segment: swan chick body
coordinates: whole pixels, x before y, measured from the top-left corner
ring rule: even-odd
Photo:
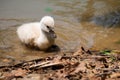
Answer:
[[[27,23],[22,25],[19,27],[18,26],[17,32],[18,36],[22,43],[26,44],[33,47],[37,47],[42,50],[45,50],[51,46],[54,45],[55,40],[56,36],[56,35],[53,29],[54,29],[54,20],[53,18],[49,16],[46,16],[42,18],[40,22]]]

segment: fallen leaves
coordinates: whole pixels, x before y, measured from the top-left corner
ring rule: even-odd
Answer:
[[[120,77],[120,64],[119,59],[117,56],[111,55],[101,55],[100,52],[92,52],[83,48],[81,48],[73,54],[69,55],[59,55],[51,57],[44,58],[28,61],[11,66],[2,66],[0,67],[0,71],[1,73],[0,78],[3,78],[7,80],[11,80],[15,78],[20,78],[23,80],[58,80],[81,80],[79,79],[85,80],[83,79],[92,80],[104,80],[115,79],[119,79]],[[115,58],[115,60],[111,60],[111,58]]]
[[[20,77],[24,77],[26,75],[27,71],[20,68],[16,69],[18,70],[12,70],[11,72],[7,72],[2,75],[4,75],[6,80],[10,80],[14,78]]]

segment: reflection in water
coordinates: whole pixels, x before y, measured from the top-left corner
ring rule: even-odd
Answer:
[[[110,27],[118,25],[119,27],[120,23],[120,12],[116,11],[115,12],[111,12],[107,14],[103,15],[95,16],[92,21],[93,22],[97,24],[97,25],[101,25],[106,27]]]
[[[79,0],[73,1],[75,0],[67,1],[63,1],[65,0],[59,1],[52,0],[51,4],[52,3],[53,3],[58,6],[56,7],[58,8],[54,8],[54,12],[53,12],[58,18],[61,23],[59,21],[59,24],[64,23],[62,26],[64,26],[65,30],[67,31],[69,30],[68,34],[65,34],[63,30],[63,33],[67,36],[72,35],[72,33],[74,33],[74,37],[77,37],[77,40],[74,40],[76,41],[78,40],[81,44],[83,44],[89,48],[94,47],[97,49],[110,48],[119,49],[120,45],[119,44],[115,44],[115,42],[120,40],[119,33],[120,29],[119,28],[120,18],[120,14],[119,9],[120,1],[113,2],[113,0],[105,0],[107,1],[101,0],[84,0]],[[117,26],[118,26],[118,28],[108,28],[106,27]],[[69,41],[73,40],[74,42],[73,37],[68,39]],[[70,33],[71,29],[74,32]],[[65,27],[68,26],[69,26],[69,29],[67,28]],[[68,25],[64,24],[67,23],[70,25]],[[100,41],[104,41],[104,43],[102,42]],[[75,27],[70,27],[73,26]],[[75,34],[76,33],[78,34]],[[112,35],[114,36],[111,36]]]
[[[58,36],[56,43],[60,48],[62,52],[68,52],[72,50],[72,51],[80,47],[81,45],[86,47],[89,48],[102,49],[107,48],[114,49],[118,49],[120,48],[120,44],[116,43],[120,41],[119,33],[120,31],[120,24],[119,26],[120,21],[120,15],[119,8],[120,2],[119,0],[115,1],[111,0],[26,0],[27,2],[23,0],[1,0],[0,3],[0,56],[1,54],[0,58],[4,63],[4,59],[5,57],[13,59],[22,60],[29,60],[41,57],[49,56],[50,55],[54,55],[58,52],[48,53],[34,50],[26,48],[26,47],[21,44],[16,34],[16,30],[18,26],[22,24],[27,22],[40,21],[40,18],[45,15],[52,15],[55,19],[55,26],[56,24],[55,30]],[[108,27],[110,26],[117,26],[119,27]]]

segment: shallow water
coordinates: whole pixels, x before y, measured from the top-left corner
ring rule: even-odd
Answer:
[[[16,31],[17,27],[24,23],[38,21],[40,21],[41,17],[45,15],[50,15],[54,17],[55,19],[55,32],[57,33],[58,37],[56,41],[56,43],[60,48],[62,53],[63,52],[67,52],[72,51],[80,47],[81,46],[85,46],[86,48],[101,49],[109,48],[110,49],[120,49],[120,36],[119,38],[120,32],[120,14],[119,10],[120,6],[120,1],[118,0],[116,1],[110,0],[62,0],[14,0],[0,0],[0,57],[3,62],[1,62],[1,64],[5,62],[10,63],[15,60],[21,61],[34,59],[51,55],[54,55],[58,53],[56,52],[48,53],[40,51],[32,50],[27,48],[23,45],[20,42],[16,34]],[[14,59],[10,61],[8,60],[7,62],[6,58],[9,59]]]

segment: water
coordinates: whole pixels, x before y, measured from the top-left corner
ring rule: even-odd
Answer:
[[[120,36],[119,38],[120,32],[120,14],[119,10],[120,6],[120,2],[119,0],[115,1],[111,0],[0,0],[0,59],[2,60],[1,64],[5,63],[6,62],[12,63],[13,60],[7,62],[6,59],[14,59],[18,61],[18,62],[21,61],[34,59],[47,56],[59,54],[57,52],[45,53],[47,52],[32,50],[27,48],[21,44],[16,34],[16,31],[17,27],[24,23],[38,21],[45,15],[50,15],[54,17],[55,19],[55,32],[57,33],[58,37],[56,41],[56,44],[61,48],[61,52],[66,52],[73,51],[82,46],[87,47],[85,48],[102,49],[108,48],[111,49],[120,49]]]

